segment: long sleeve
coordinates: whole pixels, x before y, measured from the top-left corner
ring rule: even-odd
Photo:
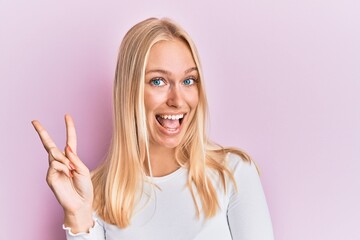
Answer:
[[[69,240],[104,240],[106,239],[105,234],[105,230],[103,226],[103,222],[100,220],[95,216],[93,216],[94,224],[94,225],[89,231],[89,233],[80,233],[74,234],[72,233],[70,228],[63,226],[63,228],[66,232],[66,239]]]
[[[228,222],[232,237],[233,240],[273,240],[274,238],[271,220],[265,197],[257,170],[254,162],[248,163],[241,160],[236,163],[234,175],[237,185],[238,191],[236,192],[233,188],[229,202],[227,215],[228,217]]]

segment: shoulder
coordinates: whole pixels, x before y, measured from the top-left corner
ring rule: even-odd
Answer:
[[[228,153],[226,157],[227,168],[231,171],[233,179],[232,183],[230,187],[230,195],[236,194],[235,195],[239,194],[244,194],[249,191],[254,191],[258,188],[261,193],[262,187],[260,176],[256,163],[250,159],[244,159],[237,154],[232,153]]]
[[[225,161],[228,168],[231,171],[235,174],[239,172],[248,173],[255,173],[258,175],[259,173],[258,168],[254,161],[251,159],[247,159],[235,153],[230,152],[228,153],[227,153]]]

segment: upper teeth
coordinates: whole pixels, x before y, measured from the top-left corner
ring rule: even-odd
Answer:
[[[166,119],[177,120],[183,118],[184,114],[179,114],[177,115],[160,115],[160,117]]]

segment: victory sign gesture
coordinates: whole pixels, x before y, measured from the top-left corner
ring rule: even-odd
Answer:
[[[65,214],[65,225],[72,228],[73,232],[78,231],[87,230],[92,224],[92,220],[91,216],[92,212],[93,194],[93,187],[89,170],[83,163],[77,155],[77,141],[76,132],[73,120],[69,115],[65,115],[66,131],[66,146],[64,152],[59,149],[53,141],[43,126],[37,120],[31,121],[40,138],[44,147],[48,154],[49,166],[46,179],[48,184],[52,190],[61,206],[62,206]]]

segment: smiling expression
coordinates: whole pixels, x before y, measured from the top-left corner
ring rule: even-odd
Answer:
[[[174,148],[179,145],[193,118],[199,99],[199,95],[197,83],[199,76],[197,68],[191,52],[188,46],[182,40],[174,39],[176,40],[161,41],[155,44],[150,51],[147,64],[145,71],[145,84],[144,95],[145,107],[150,138],[150,147],[159,147]]]

